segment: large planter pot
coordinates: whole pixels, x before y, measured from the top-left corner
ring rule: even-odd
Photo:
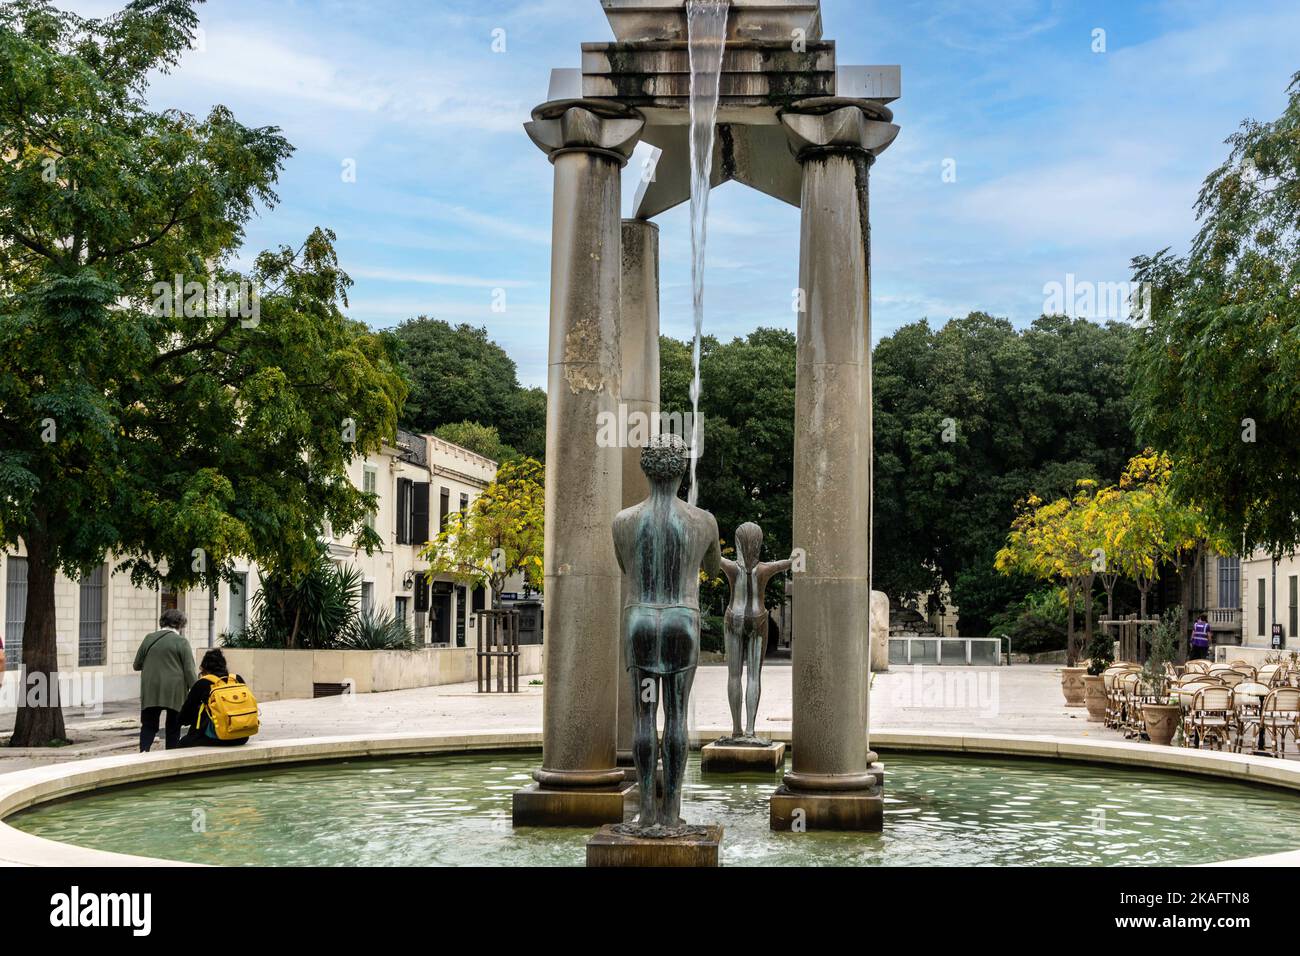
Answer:
[[[1149,704],[1143,704],[1142,711],[1147,734],[1151,743],[1161,745],[1168,745],[1172,740],[1179,723],[1181,715],[1181,707],[1176,704]]]
[[[1084,680],[1085,702],[1087,709],[1087,721],[1092,722],[1104,722],[1106,713],[1107,701],[1103,677],[1099,676],[1085,675]]]
[[[1085,691],[1084,678],[1086,674],[1086,668],[1080,667],[1064,667],[1062,671],[1062,691],[1067,706],[1083,706],[1085,702]]]

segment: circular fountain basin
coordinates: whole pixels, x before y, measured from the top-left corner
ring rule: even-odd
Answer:
[[[198,864],[238,862],[255,865],[582,865],[591,828],[511,828],[511,794],[528,783],[539,759],[536,734],[285,742],[217,752],[121,757],[21,772],[0,779],[0,862],[75,864],[167,861]],[[726,865],[1189,865],[1270,854],[1300,846],[1300,793],[1300,769],[1275,760],[1107,742],[895,734],[872,738],[887,763],[884,833],[771,833],[766,801],[778,779],[775,775],[701,775],[696,756],[687,770],[684,816],[725,826],[721,861]]]

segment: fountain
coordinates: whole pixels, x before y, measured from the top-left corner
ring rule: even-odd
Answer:
[[[616,40],[582,45],[582,69],[554,72],[549,101],[536,109],[526,131],[555,167],[547,468],[546,667],[542,766],[513,802],[517,825],[619,824],[628,787],[632,708],[619,673],[628,663],[619,650],[619,607],[626,594],[615,576],[611,528],[616,511],[637,501],[645,488],[632,472],[637,448],[593,448],[594,421],[623,402],[625,383],[639,404],[652,401],[647,384],[657,380],[657,302],[627,294],[656,282],[658,242],[646,229],[650,218],[690,200],[696,342],[692,399],[697,410],[708,190],[733,179],[803,209],[794,488],[794,541],[808,557],[795,576],[794,605],[799,642],[793,660],[793,766],[769,801],[772,829],[881,829],[883,773],[867,740],[867,668],[869,656],[871,466],[868,175],[871,164],[899,133],[886,104],[899,96],[897,67],[838,67],[834,43],[823,38],[820,4],[809,0],[601,0]],[[642,177],[634,220],[620,223],[620,175],[639,140],[659,150],[653,177]]]

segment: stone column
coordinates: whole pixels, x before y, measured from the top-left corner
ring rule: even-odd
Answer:
[[[622,222],[622,404],[628,420],[627,445],[622,452],[622,507],[629,507],[645,499],[649,492],[648,482],[640,468],[640,452],[645,442],[659,432],[660,390],[659,228],[651,222],[633,219]],[[617,751],[619,767],[633,768],[632,753],[633,710],[625,676],[626,664],[620,639],[620,673],[618,682]],[[635,780],[635,770],[631,769],[630,779]]]
[[[545,654],[542,767],[533,774],[537,784],[515,794],[512,817],[517,825],[592,825],[623,820],[623,773],[616,765],[616,720],[619,653],[620,577],[612,540],[612,521],[621,506],[622,453],[617,443],[597,441],[601,429],[617,419],[620,397],[621,175],[645,123],[637,111],[602,101],[569,99],[539,106],[526,128],[531,140],[548,154],[554,167],[554,190],[547,430],[545,559]]]
[[[794,544],[806,553],[806,568],[794,574],[794,638],[792,669],[792,768],[771,800],[771,828],[880,830],[882,823],[881,775],[869,750],[867,691],[869,674],[871,463],[872,457],[868,174],[874,159],[899,133],[889,110],[873,101],[825,98],[800,102],[781,117],[803,169],[800,284],[804,298],[798,325],[793,530]]]

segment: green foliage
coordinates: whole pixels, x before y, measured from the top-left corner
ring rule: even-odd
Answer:
[[[486,329],[419,316],[400,324],[388,334],[397,344],[410,385],[410,394],[402,414],[402,425],[417,431],[436,433],[440,426],[470,422],[497,428],[500,441],[518,454],[542,460],[545,455],[546,399],[543,390],[523,388],[518,382],[516,365],[501,347],[490,340]]]
[[[487,426],[467,421],[442,425],[432,432],[436,436],[500,463],[520,457],[516,450],[502,442],[498,429],[494,426]]]
[[[716,516],[724,540],[731,541],[737,527],[748,520],[758,523],[764,531],[764,554],[785,557],[791,550],[792,495],[794,440],[795,338],[791,331],[762,328],[725,344],[708,335],[702,340],[701,367],[702,389],[700,411],[703,418],[704,450],[696,469],[701,488],[697,501]],[[692,344],[661,337],[661,406],[663,413],[687,415],[691,412],[690,387],[693,376]],[[778,575],[769,586],[768,605],[780,602],[784,578]],[[727,590],[723,584],[702,595],[720,610]]]
[[[341,649],[362,650],[410,650],[415,648],[414,638],[405,622],[398,619],[387,609],[377,609],[372,608],[361,612],[339,638],[338,645]]]
[[[1148,646],[1148,656],[1143,669],[1144,681],[1152,687],[1156,696],[1163,697],[1167,691],[1168,678],[1165,673],[1165,664],[1174,660],[1182,630],[1182,608],[1177,605],[1166,610],[1157,624],[1142,626],[1142,635]]]
[[[33,677],[57,668],[55,615],[51,584],[57,569],[75,576],[118,554],[139,584],[213,585],[238,555],[290,576],[306,571],[325,521],[367,550],[379,542],[363,528],[368,499],[347,480],[348,464],[393,437],[406,391],[387,341],[343,315],[349,279],[339,269],[330,232],[317,228],[300,247],[263,252],[248,276],[229,269],[255,208],[275,204],[274,182],[292,149],[276,128],[247,128],[222,106],[203,117],[150,109],[145,93],[149,75],[176,66],[198,21],[190,0],[139,1],[105,21],[83,19],[38,0],[16,0],[0,6],[0,542],[10,547],[21,538],[28,548],[30,598],[24,636],[25,665]],[[20,746],[63,734],[60,711],[23,705],[12,742]],[[214,287],[238,283],[259,293],[256,313],[224,306]],[[161,295],[177,278],[200,293],[169,304]]]
[[[1300,414],[1300,204],[1300,76],[1292,78],[1285,112],[1274,122],[1246,121],[1229,140],[1229,159],[1205,179],[1196,206],[1201,225],[1188,257],[1176,259],[1167,250],[1133,259],[1135,281],[1151,284],[1151,317],[1136,341],[1132,357],[1134,422],[1143,440],[1173,456],[1177,470],[1176,495],[1204,507],[1213,523],[1224,525],[1231,539],[1281,555],[1300,545],[1300,443],[1295,440]]]
[[[997,580],[992,567],[1018,502],[1034,491],[1046,500],[1071,494],[1080,478],[1116,478],[1134,449],[1124,377],[1131,329],[1120,323],[1099,324],[1057,316],[1042,317],[1024,330],[981,312],[934,329],[925,321],[909,324],[880,342],[874,352],[875,504],[874,541],[876,587],[891,594],[936,593],[943,581],[951,582],[953,603],[959,607],[963,634],[987,634],[991,618],[1033,587],[1026,576]]]
[[[242,643],[227,645],[248,647],[329,649],[337,646],[356,624],[362,589],[362,573],[353,566],[337,566],[322,550],[307,573],[294,578],[280,571],[262,575],[260,590],[254,595],[251,619],[244,634],[235,639]]]
[[[1103,628],[1094,632],[1091,640],[1085,650],[1085,655],[1088,660],[1088,674],[1092,676],[1099,676],[1114,663],[1114,638]]]
[[[705,615],[701,621],[701,650],[714,653],[725,653],[724,617],[718,615]]]
[[[460,583],[491,588],[495,606],[508,578],[522,572],[529,586],[539,593],[543,588],[545,469],[537,460],[522,458],[501,465],[493,482],[462,512],[449,513],[444,529],[422,550],[421,556],[429,562],[428,578],[449,573]]]

